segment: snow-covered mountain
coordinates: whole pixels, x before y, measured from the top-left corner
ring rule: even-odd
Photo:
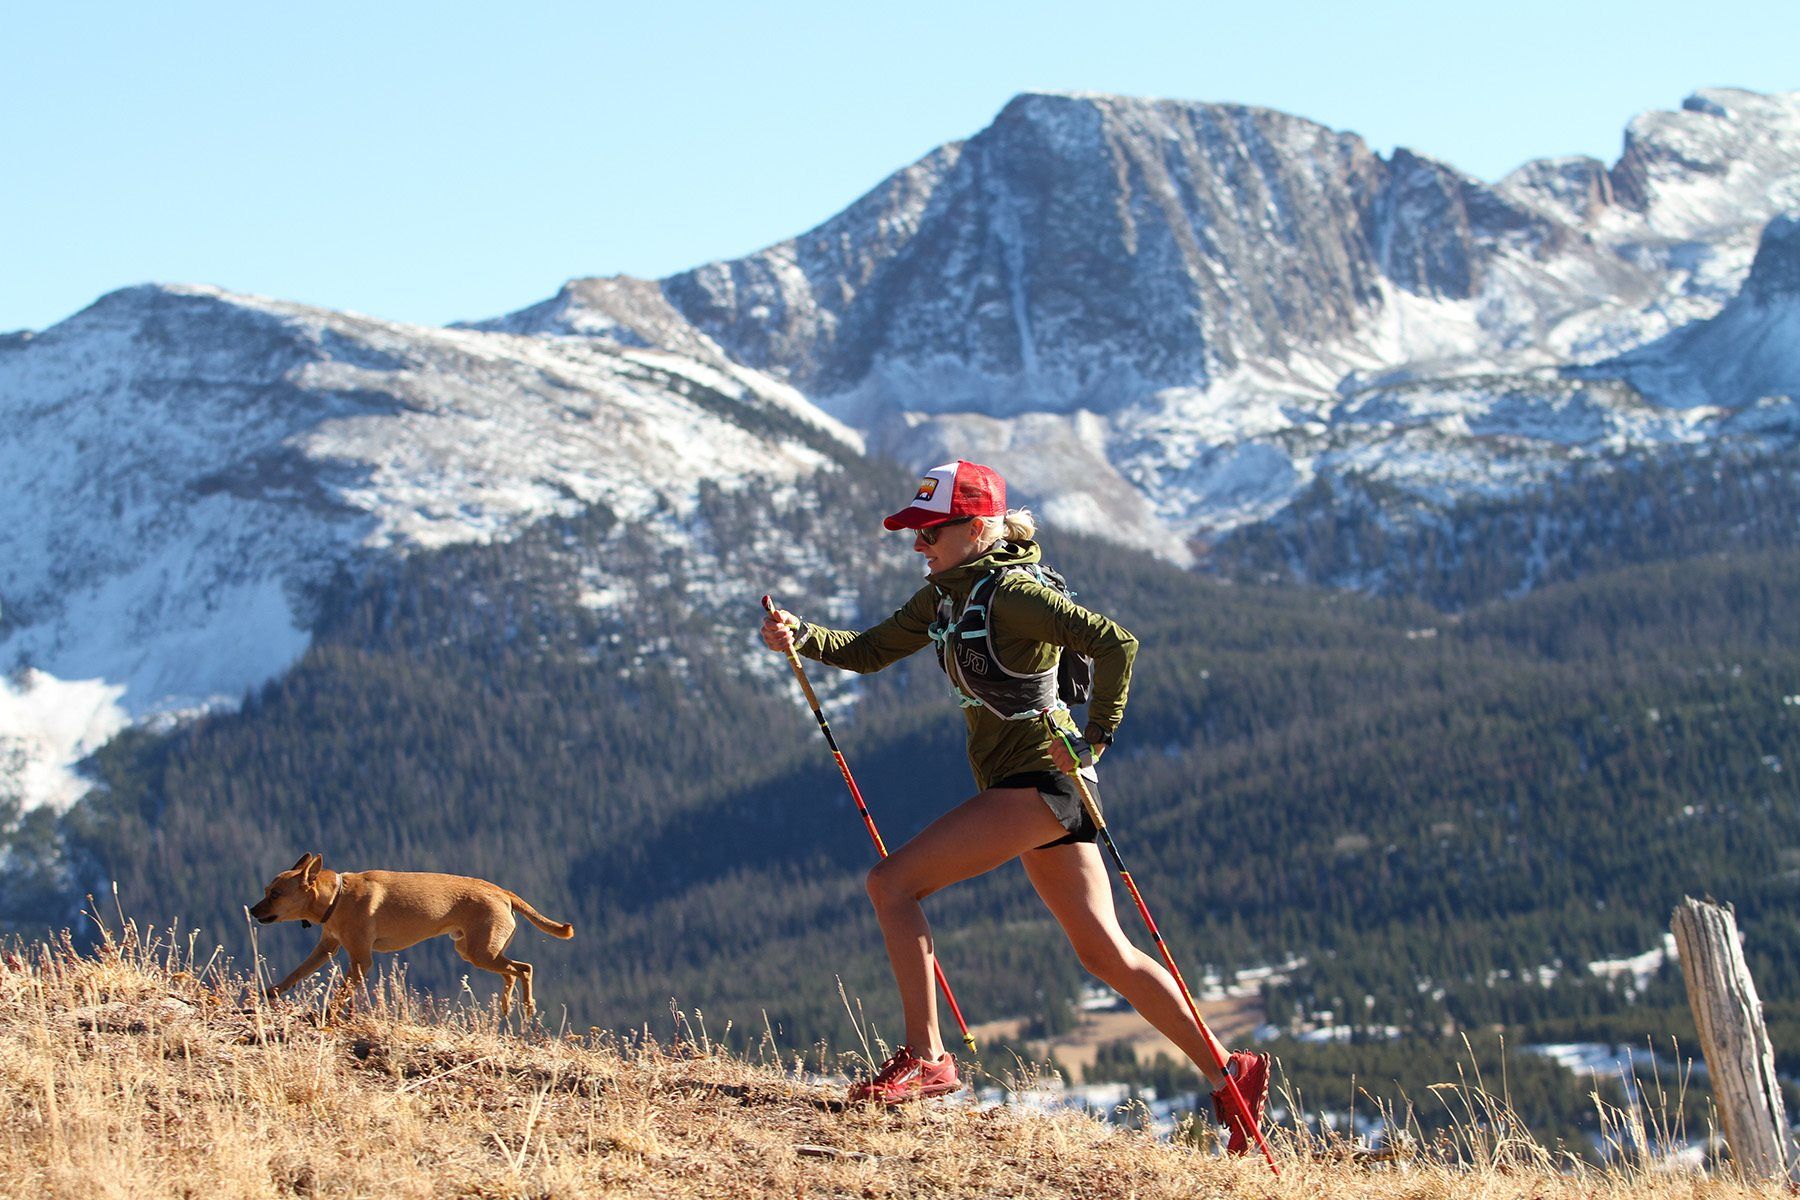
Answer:
[[[1567,379],[1566,368],[1605,362],[1719,314],[1745,279],[1763,225],[1800,205],[1800,96],[1716,89],[1632,122],[1617,164],[1573,157],[1532,162],[1491,186],[1406,150],[1384,159],[1356,136],[1266,109],[1080,94],[1024,94],[977,136],[933,151],[818,228],[738,261],[710,264],[660,282],[578,279],[550,301],[492,323],[508,330],[713,350],[786,380],[868,436],[873,450],[918,465],[960,453],[1000,465],[1049,518],[1181,555],[1181,542],[1266,517],[1322,473],[1372,470],[1430,499],[1469,489],[1519,487],[1563,468],[1571,456],[1720,436],[1721,416],[1645,398],[1671,391],[1643,368],[1602,380]],[[1762,378],[1784,378],[1780,346],[1765,341],[1711,400],[1725,410],[1755,403]],[[1675,347],[1667,369],[1705,371]]]
[[[1715,408],[1729,415],[1725,428],[1732,431],[1777,430],[1800,434],[1800,411],[1792,401],[1800,395],[1800,215],[1782,215],[1767,224],[1744,286],[1713,317],[1695,322],[1596,367],[1590,374],[1614,373],[1630,382],[1660,405],[1672,408]]]
[[[1711,90],[1631,123],[1620,160],[1543,159],[1490,185],[1409,151],[1380,156],[1355,135],[1266,109],[1085,94],[1024,94],[974,137],[933,150],[820,227],[741,259],[658,280],[579,279],[542,304],[463,328],[422,328],[188,286],[119,291],[48,331],[0,336],[0,783],[32,803],[68,801],[80,788],[66,766],[127,722],[232,701],[302,653],[319,593],[363,556],[509,534],[542,515],[603,502],[627,520],[661,515],[672,531],[704,482],[770,484],[867,450],[915,467],[962,455],[995,463],[1052,527],[1087,529],[1188,562],[1194,542],[1272,517],[1317,479],[1355,472],[1422,506],[1533,487],[1582,459],[1739,438],[1794,442],[1800,375],[1800,194],[1800,95]]]
[[[112,294],[56,327],[0,344],[0,564],[0,778],[31,803],[68,802],[80,789],[66,766],[131,721],[237,701],[246,690],[285,670],[305,648],[318,594],[361,555],[505,536],[536,517],[603,503],[625,520],[691,507],[701,480],[775,483],[856,453],[856,439],[784,385],[727,362],[712,365],[657,349],[401,325],[198,287],[140,287]]]

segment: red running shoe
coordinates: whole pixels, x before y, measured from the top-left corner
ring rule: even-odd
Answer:
[[[948,1094],[960,1090],[961,1085],[953,1056],[947,1052],[935,1062],[926,1061],[906,1046],[900,1046],[871,1079],[852,1085],[848,1097],[851,1102],[875,1101],[887,1104],[896,1104]]]
[[[1240,1051],[1230,1054],[1226,1069],[1236,1082],[1237,1091],[1248,1107],[1256,1127],[1260,1128],[1265,1112],[1269,1084],[1270,1058],[1267,1054]],[[1215,1117],[1229,1132],[1227,1151],[1234,1156],[1247,1154],[1254,1135],[1251,1127],[1247,1126],[1231,1097],[1231,1090],[1223,1084],[1211,1093]]]

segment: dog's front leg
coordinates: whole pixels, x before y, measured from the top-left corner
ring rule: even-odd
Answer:
[[[265,995],[272,998],[291,988],[301,980],[322,967],[336,952],[340,947],[340,942],[329,934],[322,934],[320,940],[313,950],[299,966],[280,982],[266,989]]]

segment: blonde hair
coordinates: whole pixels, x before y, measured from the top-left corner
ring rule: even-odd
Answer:
[[[1034,540],[1037,529],[1037,520],[1028,508],[1010,509],[1004,515],[981,518],[978,543],[985,549],[1001,541],[1022,542]]]

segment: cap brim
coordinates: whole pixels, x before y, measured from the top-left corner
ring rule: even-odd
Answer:
[[[918,529],[945,524],[960,518],[952,514],[945,514],[911,506],[887,517],[883,522],[884,530],[897,531],[903,529]]]

